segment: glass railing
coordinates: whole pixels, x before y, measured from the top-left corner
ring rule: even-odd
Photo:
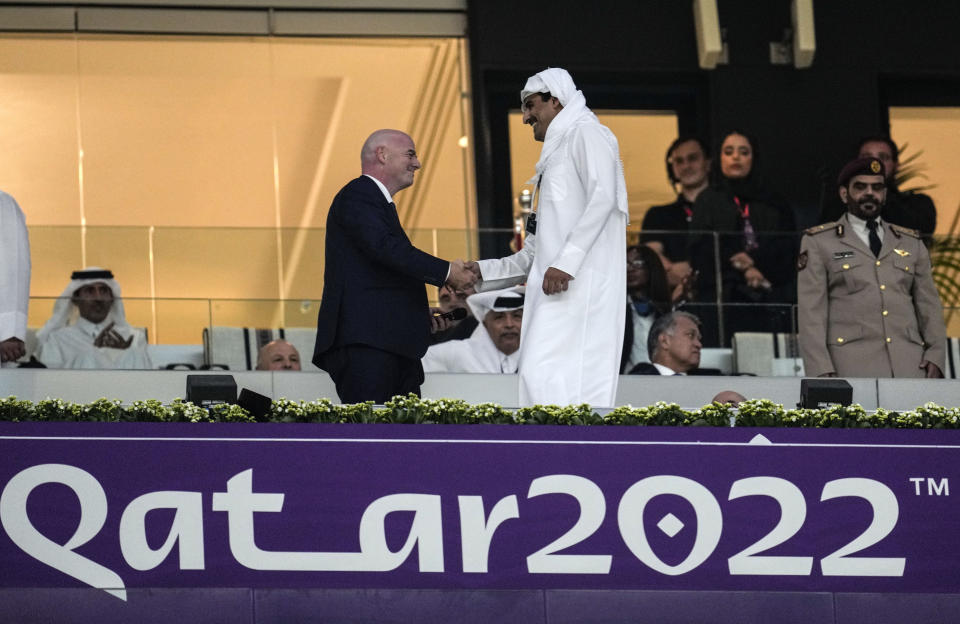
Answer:
[[[33,262],[32,295],[44,297],[60,296],[71,272],[86,265],[111,268],[127,297],[166,299],[178,298],[250,300],[255,299],[314,300],[322,296],[325,242],[325,228],[279,228],[81,227],[37,226],[30,228]],[[742,232],[670,232],[629,230],[628,241],[661,241],[670,257],[687,259],[697,274],[695,294],[698,302],[731,303],[792,303],[796,300],[795,284],[797,255],[801,236],[797,233],[758,233],[748,242]],[[421,228],[408,231],[411,241],[422,250],[444,259],[501,257],[514,251],[522,241],[512,229],[469,230]],[[937,237],[932,250],[936,280],[945,303],[960,301],[960,239]],[[748,284],[744,273],[749,263],[761,272],[759,276],[750,271],[755,284]]]
[[[156,351],[186,344],[203,349],[203,331],[218,327],[313,330],[323,287],[324,229],[73,227],[35,227],[30,229],[33,265],[29,327],[39,328],[50,318],[54,300],[67,284],[70,273],[86,264],[111,268],[122,287],[129,325],[144,328],[150,346]],[[796,259],[801,235],[758,233],[747,252],[744,233],[704,232],[683,233],[630,230],[627,240],[660,240],[667,235],[677,237],[674,247],[683,249],[697,277],[693,286],[676,301],[702,318],[705,348],[731,348],[736,333],[796,334]],[[470,230],[414,229],[408,235],[422,249],[440,257],[468,259],[510,253],[520,241],[512,230]],[[960,240],[937,236],[931,251],[934,278],[944,303],[948,335],[960,335],[960,316],[954,313],[960,299]],[[742,264],[751,261],[764,279],[748,284]],[[437,301],[437,289],[424,285],[431,304]],[[203,364],[215,364],[215,353],[201,354]]]
[[[79,344],[77,335],[66,341],[81,364],[57,360],[53,368],[167,368],[249,370],[256,368],[259,349],[273,340],[283,339],[293,344],[300,354],[303,370],[316,371],[311,363],[316,333],[316,321],[320,300],[157,299],[126,297],[122,300],[127,324],[113,327],[119,340],[135,339],[126,348],[115,342],[94,348],[95,334],[106,329],[104,322],[96,329],[84,327],[85,344]],[[700,368],[719,374],[744,374],[762,376],[801,376],[803,371],[797,340],[798,327],[797,306],[792,304],[720,304],[695,302],[682,302],[674,308],[696,315],[702,336]],[[31,356],[45,365],[45,347],[38,342],[37,332],[51,316],[56,298],[31,298],[30,314],[31,322],[26,342],[27,354],[20,362],[29,362]],[[960,308],[944,308],[949,335],[960,336],[960,331],[950,329],[960,316]],[[103,358],[87,358],[97,364],[82,363],[83,351],[100,349]],[[127,357],[118,351],[141,348],[149,358]],[[955,368],[960,369],[960,347],[956,347],[954,338],[950,345]],[[645,353],[646,336],[632,334],[635,342]]]

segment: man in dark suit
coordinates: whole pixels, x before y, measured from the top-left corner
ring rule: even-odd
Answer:
[[[412,138],[397,130],[377,130],[367,139],[361,151],[362,175],[345,185],[333,200],[327,219],[324,284],[313,363],[331,375],[342,403],[354,403],[371,400],[380,405],[396,395],[419,392],[424,377],[420,360],[426,351],[431,332],[448,328],[449,321],[433,316],[428,305],[424,282],[437,286],[447,283],[459,290],[472,286],[473,274],[464,268],[462,261],[448,262],[430,255],[414,247],[401,226],[392,197],[412,184],[420,165]]]
[[[694,315],[683,311],[674,311],[659,317],[653,324],[648,335],[648,349],[651,362],[637,364],[629,374],[656,375],[681,375],[692,374],[699,367],[701,346],[700,320]]]

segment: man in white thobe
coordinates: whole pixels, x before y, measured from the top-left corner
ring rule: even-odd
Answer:
[[[71,281],[55,304],[52,318],[37,332],[38,348],[37,359],[49,368],[94,369],[150,369],[152,364],[147,351],[147,342],[144,330],[130,327],[126,321],[119,285],[109,270],[93,267],[72,273]]]
[[[530,285],[526,303],[519,364],[519,405],[584,403],[602,407],[614,406],[624,329],[624,313],[626,227],[629,213],[624,176],[617,139],[586,106],[585,98],[565,69],[551,68],[530,77],[521,93],[523,121],[532,126],[535,140],[544,142],[536,169],[535,212],[522,250],[512,256],[470,264],[482,280],[476,289],[483,291],[525,282]]]
[[[25,354],[25,346],[31,265],[28,233],[23,213],[14,198],[0,190],[0,361],[7,366],[15,366],[14,362]]]
[[[461,340],[451,340],[429,347],[421,362],[425,372],[468,373],[495,373],[512,374],[517,373],[524,301],[524,287],[519,286],[511,288],[474,294],[467,298],[466,302],[475,318],[482,319],[482,323],[478,325],[469,338]]]

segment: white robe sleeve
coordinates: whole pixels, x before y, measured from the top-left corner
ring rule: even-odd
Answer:
[[[591,124],[584,124],[575,129],[569,145],[569,153],[582,186],[585,191],[586,202],[580,217],[568,236],[558,256],[551,261],[549,265],[575,277],[588,253],[606,224],[611,213],[618,210],[616,198],[617,170],[616,156],[599,126]]]
[[[67,358],[64,352],[62,342],[55,331],[48,336],[46,340],[39,345],[36,355],[36,358],[48,368],[55,369],[65,368]]]
[[[28,235],[24,215],[15,200],[6,193],[0,192],[0,341],[12,338],[25,339],[26,335],[31,265]]]
[[[534,260],[536,244],[536,235],[526,235],[522,249],[514,254],[498,259],[478,260],[481,273],[481,279],[475,286],[476,292],[483,292],[501,289],[525,283]]]

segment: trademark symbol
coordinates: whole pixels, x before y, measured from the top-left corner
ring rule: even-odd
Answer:
[[[912,477],[908,479],[914,484],[916,496],[923,496],[923,484],[926,483],[926,496],[949,496],[949,483],[948,478],[944,477],[939,479],[932,477]]]

